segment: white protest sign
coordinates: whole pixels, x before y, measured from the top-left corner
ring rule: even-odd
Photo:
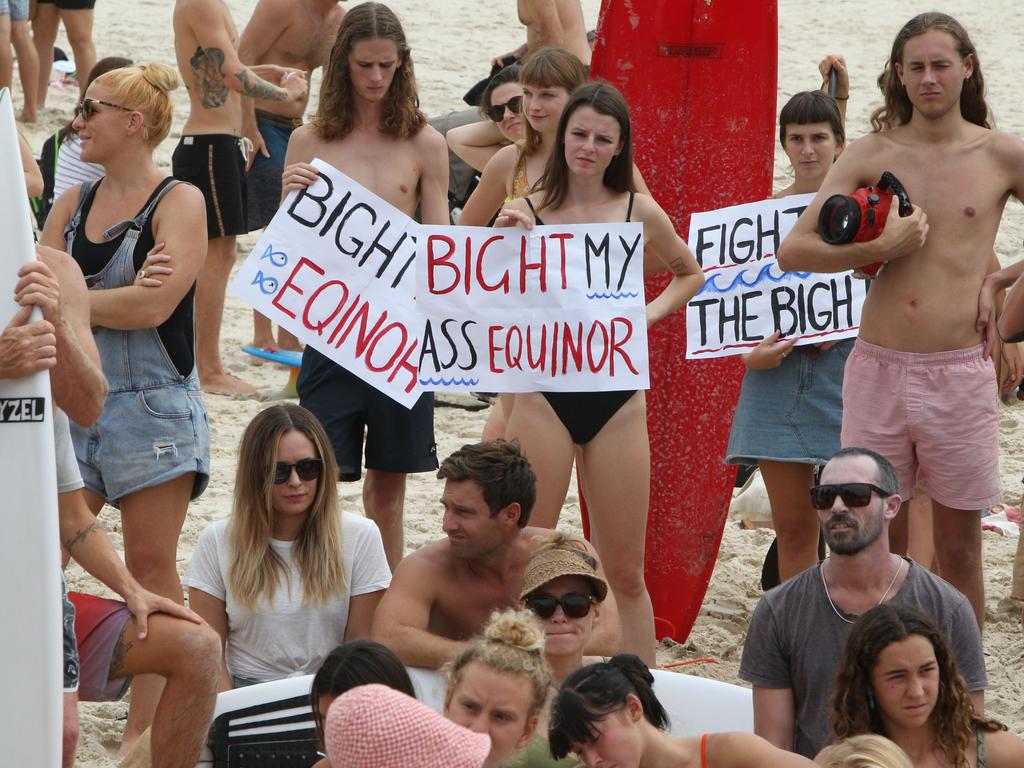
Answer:
[[[785,338],[798,338],[797,345],[823,343],[857,336],[867,281],[854,277],[850,271],[840,273],[782,272],[776,261],[776,251],[814,195],[799,195],[741,205],[691,215],[688,242],[704,272],[706,283],[686,306],[687,359],[699,359],[736,355],[751,351],[760,342],[778,329]]]
[[[426,316],[419,367],[421,384],[426,389],[504,392],[632,390],[649,388],[648,358],[643,273],[643,232],[641,223],[536,226],[533,230],[421,226],[416,269],[418,310]]]
[[[231,292],[340,365],[405,406],[410,408],[422,393],[416,369],[424,320],[415,310],[415,266],[417,225],[412,219],[323,161],[313,160],[321,175],[315,185],[289,194],[230,286]]]

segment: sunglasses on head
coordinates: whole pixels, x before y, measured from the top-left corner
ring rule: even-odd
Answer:
[[[527,597],[525,601],[527,607],[535,613],[540,619],[548,619],[554,615],[556,608],[560,605],[566,617],[576,619],[585,617],[590,611],[591,605],[596,601],[593,595],[578,593],[568,593],[559,598],[548,594],[538,594]]]
[[[894,495],[876,485],[868,483],[840,483],[838,484],[823,484],[812,486],[810,490],[810,496],[813,507],[818,510],[826,510],[832,507],[837,496],[841,498],[844,504],[849,507],[864,507],[870,502],[872,492],[877,493],[880,497],[885,498]]]
[[[502,121],[506,108],[514,114],[520,114],[522,106],[522,95],[511,98],[503,104],[498,104],[489,106],[486,111],[488,116],[493,122],[497,123]]]
[[[273,480],[274,484],[282,484],[290,480],[293,468],[300,479],[304,481],[309,481],[319,479],[321,475],[323,467],[323,463],[321,459],[313,458],[307,458],[294,463],[276,462],[274,476]]]
[[[80,115],[87,122],[96,111],[95,105],[99,104],[129,112],[135,111],[124,106],[101,100],[86,97],[80,103],[75,106],[74,112],[76,117]]]

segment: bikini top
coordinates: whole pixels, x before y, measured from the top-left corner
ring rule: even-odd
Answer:
[[[539,216],[532,202],[528,197],[524,197],[525,200],[535,220],[535,224],[540,225],[544,225],[543,221]],[[631,221],[631,217],[635,194],[632,190],[629,193],[627,211],[625,221],[627,223]]]
[[[529,190],[529,184],[526,167],[526,155],[521,148],[518,148],[516,160],[513,171],[511,195],[506,199],[506,203],[518,198],[526,196]]]
[[[977,768],[986,768],[985,736],[985,731],[979,728],[976,733],[977,735]]]
[[[701,758],[701,768],[708,768],[706,753],[707,744],[709,735],[708,733],[704,733],[701,737],[700,760]]]

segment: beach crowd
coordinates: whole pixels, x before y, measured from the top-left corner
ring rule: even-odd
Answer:
[[[495,393],[481,440],[437,456],[432,392],[406,407],[254,310],[252,347],[302,354],[295,402],[272,403],[251,420],[240,439],[231,513],[203,531],[182,579],[177,570],[178,541],[191,502],[205,491],[212,471],[207,398],[252,396],[258,388],[224,368],[220,325],[238,237],[267,228],[285,197],[319,183],[318,158],[421,224],[515,228],[624,222],[642,224],[644,272],[669,278],[645,306],[648,327],[683,308],[705,284],[700,264],[648,187],[657,169],[637,167],[629,103],[615,86],[590,76],[591,46],[579,0],[517,0],[523,46],[494,58],[492,72],[466,95],[473,108],[431,120],[420,110],[413,59],[400,18],[382,2],[260,0],[241,30],[220,0],[175,0],[172,31],[177,67],[95,55],[92,0],[0,0],[0,85],[12,85],[12,46],[22,85],[22,122],[33,123],[45,101],[58,22],[67,27],[81,90],[73,117],[23,169],[39,227],[37,255],[18,271],[17,313],[0,336],[0,379],[50,371],[62,551],[122,599],[64,591],[64,767],[74,766],[79,702],[131,698],[119,755],[130,765],[194,767],[207,739],[217,693],[307,674],[322,766],[798,766],[995,768],[1024,765],[1024,743],[986,710],[981,512],[1001,502],[997,408],[1021,384],[1023,323],[1009,308],[1024,261],[1001,269],[993,247],[1006,201],[1024,198],[1024,141],[993,129],[980,58],[967,29],[949,15],[928,12],[905,21],[877,82],[883,101],[862,138],[845,131],[850,79],[842,55],[821,53],[822,90],[798,92],[781,108],[778,137],[794,179],[774,196],[815,195],[776,255],[786,271],[836,273],[876,265],[857,337],[815,345],[772,333],[742,357],[745,372],[724,462],[759,469],[768,493],[776,539],[762,597],[749,622],[739,675],[752,690],[754,731],[674,736],[655,684],[655,617],[643,573],[652,463],[644,390]],[[832,199],[876,184],[888,170],[909,193],[906,211],[891,210],[874,237],[826,238]],[[408,474],[436,473],[443,517],[437,540],[406,554],[403,512]],[[588,541],[557,530],[574,469],[591,518]],[[448,683],[442,714],[417,701],[407,667],[443,669]],[[185,85],[191,107],[167,173],[153,158],[172,127],[171,91]],[[107,503],[120,512],[123,560],[96,517]],[[362,480],[363,515],[342,508],[335,483]],[[323,70],[315,113],[308,118],[311,72]]]

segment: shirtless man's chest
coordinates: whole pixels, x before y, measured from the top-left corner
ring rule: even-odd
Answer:
[[[255,63],[276,65],[303,70],[309,72],[326,64],[344,14],[341,7],[333,3],[327,3],[330,7],[326,13],[317,6],[324,6],[324,0],[296,0],[294,9],[288,22],[267,52]],[[291,117],[301,117],[305,109],[306,103],[285,103],[256,100],[255,107],[259,109]]]
[[[473,635],[484,625],[494,610],[514,606],[518,603],[518,592],[522,579],[521,570],[517,577],[503,582],[471,571],[465,562],[454,561],[446,571],[445,578],[441,583],[436,602],[432,608],[428,626],[429,632],[456,639],[464,639]]]
[[[995,236],[1012,183],[993,146],[993,133],[985,132],[972,141],[942,145],[922,145],[875,137],[879,150],[865,168],[861,183],[876,183],[883,171],[891,171],[905,186],[912,202],[926,213],[929,227],[926,243],[918,252],[891,262],[871,285],[862,320],[861,335],[866,341],[902,351],[931,352],[967,348],[981,341],[975,326],[978,296],[983,278],[991,269]]]
[[[314,137],[308,144],[309,150],[307,161],[319,157],[408,215],[413,216],[419,200],[419,184],[423,171],[418,152],[416,140],[397,140],[381,134],[357,129],[341,140],[324,141]],[[311,126],[299,129],[313,137]]]

